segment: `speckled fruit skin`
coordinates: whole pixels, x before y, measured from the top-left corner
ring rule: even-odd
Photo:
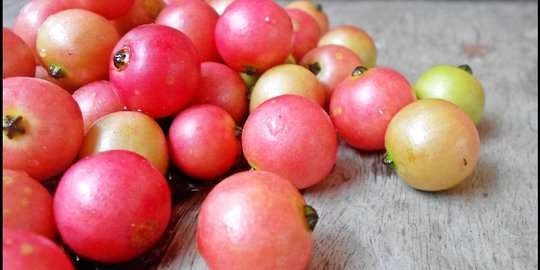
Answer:
[[[207,0],[208,4],[220,15],[222,15],[227,7],[233,2],[235,1],[233,0]],[[176,0],[170,0],[169,1],[173,2]],[[181,1],[179,0],[178,0],[176,1]]]
[[[327,94],[327,99],[329,100],[334,89],[341,81],[350,76],[353,70],[357,67],[363,64],[359,57],[349,49],[345,47],[337,45],[324,45],[326,46],[317,47],[310,51],[301,59],[300,64],[314,73],[321,84],[325,87]]]
[[[132,6],[135,0],[116,0],[112,1],[106,0],[61,0],[66,8],[75,8],[88,10],[96,13],[101,15],[108,19],[114,19],[126,14]]]
[[[304,201],[300,193],[286,180],[273,173],[261,171],[248,171],[233,175],[222,181],[212,190],[203,203],[198,217],[197,232],[198,249],[210,269],[219,270],[226,270],[230,269],[241,270],[255,269],[264,270],[278,269],[303,270],[308,266],[312,254],[313,244],[313,237],[303,213]]]
[[[329,20],[327,16],[324,12],[321,4],[315,4],[308,0],[301,0],[297,1],[294,1],[288,4],[286,8],[298,9],[303,11],[307,13],[315,19],[319,26],[322,34],[326,33],[329,28]]]
[[[286,11],[272,0],[261,0],[257,1],[247,0],[236,0],[228,7],[223,15],[219,19],[216,26],[215,34],[215,38],[218,50],[221,56],[228,65],[237,71],[245,71],[249,70],[253,73],[260,73],[272,67],[283,63],[287,57],[292,52],[293,36],[293,30],[291,21]]]
[[[108,114],[97,120],[90,128],[85,137],[79,153],[79,157],[85,157],[93,154],[110,150],[128,150],[136,153],[144,157],[148,160],[161,172],[165,174],[168,167],[167,141],[165,135],[157,122],[149,116],[139,112],[123,111]]]
[[[3,254],[3,265],[2,269],[17,270],[42,269],[67,270],[73,270],[74,268],[67,255],[52,241],[42,236],[26,231],[17,231],[3,228],[3,246],[2,250]]]
[[[135,0],[133,4],[129,10],[126,14],[112,21],[118,32],[122,36],[129,31],[135,27],[145,24],[153,23],[159,14],[163,9],[166,6],[163,0]]]
[[[4,27],[3,30],[3,47],[2,45],[3,53],[3,78],[22,76],[33,77],[35,73],[35,60],[32,51],[24,41],[9,29]]]
[[[405,77],[395,70],[385,67],[371,68],[360,75],[354,75],[349,77],[339,84],[334,91],[330,103],[330,115],[339,135],[349,144],[356,148],[364,150],[384,150],[384,137],[388,124],[395,114],[403,107],[415,100],[413,91],[409,83]]]
[[[116,87],[108,81],[102,81],[93,82],[82,87],[75,91],[72,96],[78,104],[83,116],[85,134],[92,124],[101,117],[114,112],[121,111],[124,109],[125,105],[117,93]]]
[[[200,78],[200,61],[196,49],[188,37],[179,31],[167,26],[152,24],[147,24],[135,28],[122,37],[114,49],[110,65],[110,81],[118,88],[118,92],[130,110],[139,110],[155,118],[165,117],[177,113],[187,106],[191,100]],[[128,56],[123,65],[117,66],[115,59],[117,54],[123,51],[127,52]]]
[[[248,109],[247,88],[239,73],[236,72],[224,64],[213,62],[205,62],[201,64],[201,79],[197,90],[193,99],[193,104],[212,104],[220,107],[227,111],[233,118],[237,124],[242,123],[245,118]]]
[[[337,135],[329,117],[320,106],[304,97],[289,95],[285,95],[268,100],[256,109],[248,118],[243,129],[242,142],[244,156],[252,167],[258,170],[263,170],[273,172],[289,180],[299,189],[310,187],[322,181],[331,171],[336,161],[337,147]]]
[[[99,15],[89,11],[78,9],[69,9],[54,14],[48,17],[39,29],[37,34],[36,43],[36,48],[41,64],[48,70],[49,74],[68,86],[68,90],[74,90],[90,82],[107,78],[108,66],[111,52],[119,37],[118,33],[111,22]],[[59,68],[60,72],[53,72],[54,67]]]
[[[305,54],[312,49],[316,47],[321,36],[321,32],[319,27],[316,21],[308,14],[302,10],[294,9],[288,8],[290,9],[286,9],[287,12],[292,21],[294,33],[293,36],[293,51],[292,51],[294,58],[299,62]]]
[[[192,0],[188,1],[178,1],[170,5],[163,9],[157,18],[155,23],[172,27],[180,31],[188,36],[195,46],[199,54],[201,61],[218,61],[220,57],[217,50],[214,36],[215,28],[219,16],[214,9],[202,0]]]
[[[172,160],[177,167],[190,176],[203,180],[213,180],[225,174],[236,163],[241,151],[240,139],[236,135],[236,126],[234,121],[230,115],[224,110],[214,105],[205,104],[192,107],[184,111],[177,116],[170,127],[169,134],[169,144]]]
[[[3,210],[3,228],[7,228],[17,230],[23,230],[38,234],[48,238],[53,239],[57,232],[53,214],[52,197],[42,185],[22,171],[16,171],[7,169],[3,169],[3,174],[2,178],[3,186],[3,202],[2,206]]]
[[[398,174],[407,184],[416,189],[427,191],[437,191],[449,189],[457,185],[467,178],[474,171],[479,157],[480,141],[478,132],[473,122],[459,107],[447,101],[438,99],[423,99],[410,104],[402,109],[393,119],[388,126],[385,142],[388,157],[392,162]]]
[[[80,256],[100,262],[109,263],[123,262],[134,258],[152,247],[163,234],[169,221],[171,212],[171,195],[166,181],[162,174],[148,161],[138,154],[123,150],[114,150],[96,154],[82,159],[70,168],[63,176],[57,188],[54,198],[54,212],[58,228],[64,242]]]
[[[3,80],[3,118],[21,116],[20,127],[24,128],[24,135],[16,131],[12,138],[8,137],[7,131],[3,130],[3,168],[24,171],[36,180],[41,181],[59,174],[68,167],[75,158],[83,138],[83,122],[81,112],[77,104],[70,94],[61,88],[49,82],[40,79],[24,77],[15,77]]]
[[[475,124],[479,124],[484,112],[485,100],[484,91],[482,85],[473,75],[458,67],[447,65],[438,65],[429,69],[421,75],[414,85],[415,92],[419,99],[434,98],[444,99],[456,105],[465,111],[471,118]]]
[[[278,96],[289,94],[301,96],[305,97],[322,106],[325,106],[326,100],[326,93],[323,86],[311,72],[302,66],[290,64],[284,64],[272,68],[264,73],[257,81],[250,94],[250,112],[252,112],[265,101]]]
[[[317,46],[329,45],[329,44],[345,46],[355,52],[363,62],[366,67],[373,67],[376,65],[377,55],[377,50],[374,41],[368,33],[359,27],[350,25],[341,25],[332,29],[321,37]]]

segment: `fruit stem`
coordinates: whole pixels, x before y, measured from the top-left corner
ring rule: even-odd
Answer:
[[[239,126],[236,126],[235,129],[235,135],[238,139],[239,138],[242,136],[243,128]]]
[[[65,72],[62,67],[59,66],[55,64],[51,64],[49,67],[49,74],[54,78],[59,79],[65,77]]]
[[[319,217],[315,209],[311,206],[306,204],[305,206],[304,204],[304,215],[306,219],[308,226],[309,230],[312,231],[314,230],[317,224]]]
[[[321,71],[321,67],[319,63],[317,62],[313,62],[315,63],[312,63],[308,65],[308,69],[315,75],[317,76],[320,72]]]
[[[359,76],[365,73],[368,69],[368,68],[363,66],[359,66],[355,68],[352,73],[352,76],[355,77]]]
[[[3,132],[6,132],[6,137],[7,135],[8,139],[12,139],[17,135],[21,135],[25,133],[25,129],[22,125],[23,116],[15,116],[7,115],[3,117]]]
[[[316,3],[316,7],[317,11],[322,12],[324,11],[322,4],[318,3],[317,5]]]
[[[389,167],[393,169],[395,169],[395,164],[389,152],[387,152],[384,154],[383,163],[384,164]]]
[[[256,68],[251,66],[245,65],[242,72],[246,74],[252,76],[250,75],[255,75],[257,73],[257,69]]]
[[[466,64],[462,65],[459,65],[458,68],[459,68],[466,71],[467,72],[472,75],[473,73],[473,72],[470,66]]]
[[[123,47],[123,48],[116,52],[113,57],[113,63],[116,69],[120,71],[126,68],[127,64],[129,63],[130,55],[130,51],[128,47]]]

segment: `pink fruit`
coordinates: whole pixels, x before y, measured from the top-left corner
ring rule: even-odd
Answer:
[[[358,55],[366,67],[370,68],[376,66],[377,54],[377,50],[374,41],[368,33],[359,27],[350,25],[341,25],[334,28],[322,36],[317,46],[330,45],[330,44],[343,46],[350,49]]]
[[[155,118],[164,117],[177,113],[185,107],[191,100],[200,78],[200,62],[195,48],[189,38],[179,31],[167,26],[152,24],[147,24],[135,28],[126,34],[116,45],[110,65],[110,80],[118,89],[119,94],[126,104],[128,109],[141,111]]]
[[[22,76],[33,77],[35,72],[35,60],[31,49],[23,40],[9,29],[4,27],[3,30],[3,78]]]
[[[300,193],[287,180],[272,173],[261,171],[249,171],[233,175],[222,181],[212,190],[203,203],[198,217],[197,232],[198,249],[210,269],[218,270],[227,269],[248,270],[253,269],[266,270],[279,269],[302,270],[307,268],[312,254],[313,244],[312,231],[316,224],[318,218],[314,209],[306,204]]]
[[[287,8],[302,10],[310,15],[315,19],[319,26],[322,34],[327,33],[329,26],[329,20],[327,16],[323,10],[322,4],[315,4],[309,0],[297,0],[299,1],[294,1],[288,4]]]
[[[330,111],[334,125],[335,125],[339,135],[345,139],[349,144],[356,148],[366,150],[380,150],[384,149],[384,138],[387,127],[390,121],[393,117],[401,108],[415,100],[414,92],[406,78],[398,72],[390,68],[380,67],[369,69],[358,67],[350,77],[346,79],[337,86],[332,96],[330,104]]]
[[[70,8],[85,9],[99,14],[109,19],[114,19],[126,14],[134,3],[134,0],[116,0],[112,1],[104,0],[61,0],[66,8]]]
[[[299,62],[305,54],[312,49],[316,47],[318,42],[321,35],[320,29],[315,19],[305,12],[301,10],[288,8],[286,10],[290,18],[291,18],[294,32],[293,43],[293,51],[292,51],[294,58]]]
[[[303,97],[291,95],[284,95],[269,100],[259,106],[248,118],[243,130],[242,141],[243,151],[246,159],[254,169],[273,172],[289,180],[299,189],[310,187],[322,181],[330,172],[335,164],[337,151],[337,136],[329,117],[319,105]]]
[[[207,0],[208,4],[220,15],[222,15],[227,7],[236,0]],[[171,1],[175,1],[173,0],[168,0]]]
[[[96,154],[80,160],[65,173],[58,186],[54,198],[54,212],[58,228],[64,242],[80,256],[100,262],[110,263],[123,262],[134,258],[152,247],[164,232],[170,218],[171,208],[171,195],[166,181],[159,171],[140,155],[124,150],[115,150]]]

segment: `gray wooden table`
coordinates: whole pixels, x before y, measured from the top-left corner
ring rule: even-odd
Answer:
[[[322,184],[306,191],[306,200],[318,210],[321,218],[315,233],[315,249],[310,269],[538,269],[538,75],[538,2],[494,2],[396,1],[392,2],[372,1],[325,1],[324,5],[333,25],[345,23],[359,25],[373,35],[379,51],[379,64],[393,67],[402,72],[412,82],[430,66],[443,63],[456,64],[469,63],[485,87],[487,100],[485,117],[478,127],[482,142],[480,162],[473,176],[455,189],[436,194],[418,192],[404,185],[394,173],[382,165],[380,154],[360,153],[342,144],[335,170]],[[194,240],[197,211],[204,195],[199,195],[177,206],[175,234],[158,269],[206,269],[204,262],[197,252]],[[5,26],[10,26],[17,11],[26,1],[3,0]]]

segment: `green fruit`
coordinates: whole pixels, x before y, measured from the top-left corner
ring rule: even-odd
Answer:
[[[418,99],[437,98],[446,100],[452,102],[466,112],[472,119],[475,124],[478,124],[483,116],[485,100],[483,88],[481,84],[472,74],[470,67],[466,65],[457,67],[448,65],[438,65],[431,68],[421,75],[414,86],[416,94]]]

